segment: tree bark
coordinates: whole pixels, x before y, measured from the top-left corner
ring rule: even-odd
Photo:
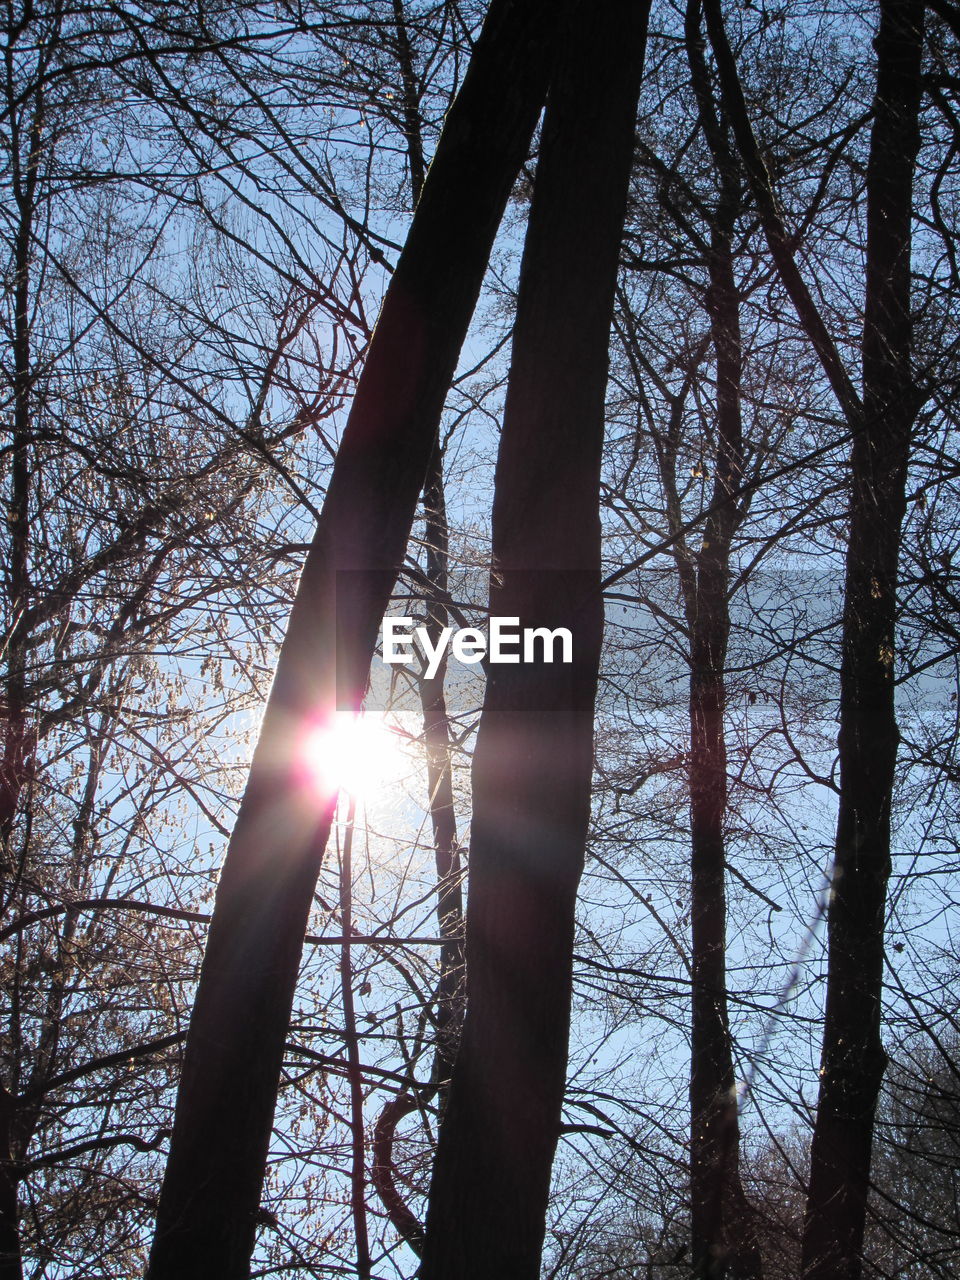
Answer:
[[[575,903],[589,818],[593,751],[593,716],[603,619],[600,579],[599,479],[610,327],[649,5],[610,0],[598,5],[579,4],[569,26],[548,104],[520,282],[512,364],[495,485],[490,615],[518,618],[521,627],[569,627],[575,641],[572,665],[491,665],[473,770],[474,799],[467,920],[467,1012],[433,1171],[420,1280],[533,1280],[538,1276],[552,1162],[558,1138],[567,1058]]]
[[[828,976],[819,1100],[811,1154],[811,1176],[803,1238],[802,1271],[805,1280],[857,1280],[860,1272],[875,1109],[886,1060],[880,1037],[886,894],[890,868],[890,817],[898,739],[895,711],[894,666],[898,563],[911,435],[918,400],[911,370],[910,268],[913,171],[919,146],[918,122],[924,9],[920,0],[880,0],[876,93],[867,180],[867,248],[863,367],[864,427],[854,437],[851,458],[852,487],[842,646],[839,752],[840,794],[834,872],[828,919]]]
[[[364,690],[378,626],[402,560],[443,405],[505,203],[524,158],[545,96],[561,6],[542,0],[493,0],[463,85],[449,115],[404,248],[387,291],[288,625],[249,778],[221,876],[185,1052],[174,1127],[148,1275],[153,1280],[239,1280],[248,1274],[284,1046],[305,927],[337,797],[306,776],[299,754],[305,733],[328,723],[338,702],[357,706]]]

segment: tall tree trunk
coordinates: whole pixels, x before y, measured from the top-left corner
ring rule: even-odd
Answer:
[[[811,1169],[802,1248],[804,1280],[857,1280],[860,1274],[875,1109],[886,1060],[880,1038],[885,907],[890,865],[890,820],[898,735],[895,716],[894,673],[897,574],[911,433],[920,398],[911,373],[910,265],[913,173],[918,151],[924,7],[920,0],[879,0],[876,95],[867,178],[866,294],[862,352],[862,400],[848,376],[836,346],[797,267],[793,247],[778,208],[767,168],[752,130],[718,0],[702,0],[727,110],[774,262],[851,428],[851,503],[842,640],[840,734],[840,796],[833,881],[828,916],[828,976],[818,1110],[811,1151]]]
[[[447,663],[444,652],[434,679],[420,678],[419,686],[427,770],[427,800],[433,834],[437,877],[437,918],[441,941],[436,999],[436,1040],[432,1086],[439,1094],[439,1111],[443,1111],[462,1024],[464,1005],[464,956],[461,863],[452,785],[451,741],[444,688]],[[427,608],[426,628],[434,649],[449,617],[443,601],[448,589],[449,530],[444,491],[443,456],[438,430],[431,453],[423,493],[424,540],[426,548]],[[372,1146],[371,1180],[393,1226],[418,1257],[422,1250],[423,1228],[396,1185],[393,1151],[397,1125],[427,1100],[404,1091],[385,1105],[375,1125]],[[403,124],[414,207],[419,200],[425,179],[422,119],[412,51],[402,0],[393,0],[396,52],[401,73]]]
[[[739,321],[730,256],[718,249],[717,234],[713,244],[711,321],[717,350],[718,406],[718,448],[713,503],[725,501],[705,522],[702,547],[696,558],[696,583],[689,626],[691,671],[689,699],[690,733],[689,779],[691,834],[691,957],[692,979],[690,1105],[691,1115],[690,1181],[692,1250],[695,1276],[708,1280],[749,1280],[761,1274],[760,1255],[739,1173],[739,1123],[726,982],[726,852],[724,828],[727,808],[726,705],[725,664],[730,625],[728,598],[730,540],[740,514],[730,498],[741,477],[739,390]]]
[[[22,794],[28,780],[35,743],[28,721],[27,662],[29,636],[24,626],[30,602],[30,541],[31,441],[34,429],[32,327],[30,288],[36,213],[36,190],[44,147],[45,109],[42,91],[35,94],[34,112],[23,142],[23,153],[17,145],[13,151],[13,187],[16,204],[16,228],[14,244],[13,420],[12,424],[10,480],[6,519],[11,551],[6,573],[8,622],[3,642],[5,670],[0,698],[0,906],[6,905],[15,889],[18,873],[12,847],[13,829]]]
[[[911,435],[918,399],[911,371],[910,268],[913,170],[919,146],[918,120],[924,7],[920,0],[880,0],[877,83],[867,181],[867,250],[863,366],[864,427],[854,437],[851,459],[852,490],[842,641],[840,732],[840,793],[834,873],[828,919],[828,976],[819,1100],[811,1154],[811,1176],[803,1241],[802,1270],[805,1280],[856,1280],[860,1272],[875,1109],[886,1061],[880,1037],[886,895],[890,866],[890,815],[898,739],[894,693],[895,625],[898,563]]]
[[[419,691],[423,718],[427,779],[427,801],[433,834],[437,880],[437,913],[440,938],[439,975],[436,991],[436,1042],[429,1094],[404,1092],[387,1102],[375,1125],[372,1147],[371,1180],[395,1229],[418,1256],[422,1253],[423,1228],[396,1185],[393,1151],[396,1126],[437,1093],[439,1115],[444,1114],[465,1008],[462,868],[452,787],[451,742],[444,687],[447,664],[444,656],[433,679],[420,678]],[[442,453],[437,442],[433,452],[424,489],[425,539],[427,546],[428,609],[426,627],[434,649],[449,615],[441,601],[447,592],[448,531],[443,484]]]
[[[437,1048],[434,1067],[435,1082],[441,1091],[442,1110],[460,1036],[464,1007],[464,961],[462,871],[453,794],[450,730],[444,688],[447,664],[445,652],[433,680],[421,679],[419,688],[426,750],[428,801],[435,851],[438,926],[442,938],[437,1003]],[[442,603],[448,592],[449,528],[445,497],[443,451],[438,430],[431,453],[423,492],[424,538],[426,549],[426,575],[431,594],[428,598],[426,628],[434,649],[448,621],[447,607]],[[422,121],[412,54],[402,0],[393,0],[397,45],[403,89],[403,115],[414,204],[419,201],[425,179]]]
[[[335,804],[336,792],[306,775],[300,755],[305,733],[328,724],[338,700],[357,706],[365,686],[379,624],[404,553],[443,404],[509,191],[527,152],[551,71],[557,26],[565,7],[545,0],[493,0],[466,77],[450,113],[380,315],[294,604],[249,778],[219,883],[186,1049],[174,1126],[148,1274],[151,1280],[238,1280],[248,1274],[282,1058],[305,927]]]
[[[31,600],[30,531],[32,436],[34,432],[34,379],[30,288],[37,203],[37,185],[44,153],[45,105],[42,91],[34,94],[34,110],[22,142],[14,125],[12,157],[16,220],[14,248],[13,402],[10,477],[6,519],[11,551],[5,574],[7,589],[7,624],[2,645],[5,662],[0,699],[0,911],[12,906],[17,895],[23,866],[14,851],[14,832],[18,811],[33,770],[36,735],[30,724],[28,679],[29,635],[26,619]],[[20,1240],[19,1171],[17,1159],[17,1070],[14,1065],[6,1081],[0,1081],[0,1280],[21,1280],[23,1272]]]
[[[353,930],[353,860],[352,856],[356,809],[355,799],[350,797],[342,847],[339,851],[339,891],[340,923],[343,936],[340,952],[341,989],[350,1098],[351,1164],[351,1204],[356,1252],[356,1271],[358,1280],[370,1280],[371,1266],[366,1206],[364,1098],[360,1048],[353,988],[353,971],[351,937]]]
[[[695,558],[695,581],[686,583],[685,600],[690,639],[690,755],[692,992],[690,1104],[691,1114],[690,1182],[693,1273],[704,1280],[752,1280],[762,1272],[760,1253],[739,1171],[739,1122],[726,981],[725,822],[728,798],[725,729],[726,690],[725,665],[730,626],[728,593],[730,548],[744,511],[735,496],[744,476],[741,404],[742,349],[739,294],[734,274],[733,234],[742,199],[739,167],[714,103],[704,56],[700,0],[689,0],[686,13],[686,43],[701,125],[712,155],[721,190],[711,229],[706,300],[716,361],[716,447],[711,512],[704,525],[701,547]]]
[[[441,939],[439,980],[437,991],[437,1044],[434,1066],[434,1077],[443,1109],[461,1033],[464,1010],[464,958],[462,870],[453,795],[450,730],[444,688],[446,661],[444,656],[433,680],[421,679],[420,695],[424,726],[429,806],[434,842],[437,883],[437,916]],[[447,609],[439,602],[448,590],[448,530],[444,490],[442,453],[438,441],[435,445],[424,490],[425,534],[427,545],[427,578],[437,594],[428,604],[427,631],[435,648],[447,620]]]
[[[560,68],[551,88],[521,273],[512,365],[495,484],[490,615],[519,619],[520,627],[568,627],[574,639],[573,663],[535,666],[491,664],[474,762],[474,804],[467,917],[467,1014],[438,1145],[429,1202],[420,1280],[532,1280],[538,1276],[552,1161],[558,1139],[567,1057],[575,903],[589,818],[593,751],[593,712],[601,638],[599,482],[609,335],[648,10],[632,0],[608,0],[600,5],[579,4],[566,34]]]

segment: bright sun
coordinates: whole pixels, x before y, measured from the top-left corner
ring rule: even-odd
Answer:
[[[332,726],[311,730],[304,740],[303,757],[309,772],[325,790],[336,785],[358,799],[369,799],[401,779],[409,771],[409,761],[404,751],[404,735],[386,724],[381,713],[369,712],[357,716],[349,712],[337,712]]]

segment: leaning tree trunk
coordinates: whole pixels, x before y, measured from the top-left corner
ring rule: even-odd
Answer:
[[[860,1273],[875,1110],[886,1061],[880,1037],[886,895],[890,866],[890,814],[898,740],[894,693],[895,624],[898,562],[911,433],[918,403],[911,371],[910,267],[913,172],[918,149],[923,10],[922,0],[880,0],[877,83],[867,181],[867,250],[865,316],[863,339],[863,427],[854,437],[851,459],[852,488],[842,641],[840,732],[840,794],[834,874],[828,920],[828,977],[819,1101],[811,1154],[811,1174],[803,1241],[802,1272],[806,1280],[856,1280]]]
[[[506,200],[524,158],[546,93],[562,6],[543,0],[493,0],[461,90],[450,112],[377,324],[288,625],[249,778],[220,878],[188,1039],[148,1275],[153,1280],[236,1280],[248,1274],[283,1053],[305,928],[337,797],[307,775],[299,755],[306,734],[329,723],[338,701],[357,707],[363,693],[379,624],[404,554],[443,404]]]
[[[599,484],[608,344],[648,9],[631,0],[608,0],[598,5],[578,4],[548,103],[521,275],[510,379],[495,484],[490,615],[518,619],[521,627],[569,628],[574,641],[572,664],[491,665],[474,762],[474,799],[467,920],[467,1012],[433,1171],[420,1280],[534,1280],[538,1275],[552,1162],[558,1138],[566,1069],[575,902],[589,818],[593,751],[593,713],[601,638]]]

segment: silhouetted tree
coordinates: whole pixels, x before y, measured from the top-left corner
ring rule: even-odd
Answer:
[[[572,665],[491,665],[474,759],[467,932],[467,1011],[433,1170],[421,1270],[423,1280],[451,1276],[533,1280],[539,1272],[552,1163],[559,1132],[566,1071],[575,904],[589,817],[593,754],[593,714],[601,640],[599,484],[609,337],[649,9],[631,2],[574,8],[548,99],[519,285],[511,369],[495,480],[490,615],[519,618],[521,627],[569,628],[575,642]]]
[[[187,1043],[149,1277],[245,1277],[249,1268],[280,1069],[306,923],[336,801],[336,789],[317,795],[315,780],[303,777],[303,735],[330,725],[338,703],[359,708],[380,622],[404,555],[444,401],[506,200],[526,152],[545,95],[560,10],[547,4],[494,0],[450,113],[378,320],[289,621],[250,774],[220,880]]]

